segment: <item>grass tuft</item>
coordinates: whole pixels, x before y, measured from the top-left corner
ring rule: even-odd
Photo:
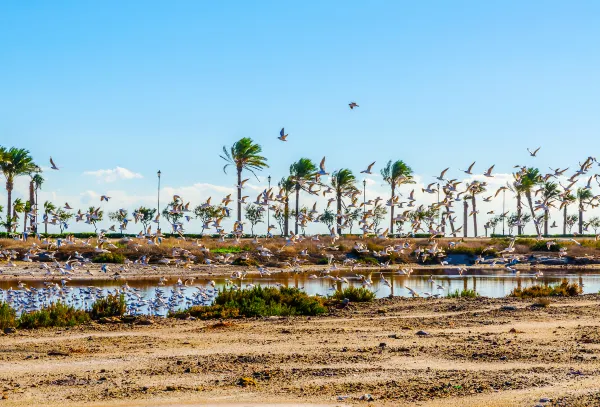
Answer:
[[[50,305],[39,310],[22,314],[18,320],[18,328],[33,329],[47,327],[69,327],[89,322],[90,318],[89,314],[82,310],[78,310],[61,302],[57,302]]]
[[[125,261],[125,256],[122,254],[118,253],[114,253],[110,252],[112,253],[102,253],[97,256],[94,257],[92,261],[95,263],[104,263],[123,264]]]
[[[521,289],[517,288],[513,289],[509,296],[520,298],[535,298],[539,297],[562,296],[564,297],[577,296],[582,293],[582,289],[578,283],[569,283],[567,279],[563,279],[560,284],[545,286],[547,285],[535,285]]]
[[[11,328],[16,326],[16,312],[9,304],[4,302],[0,302],[0,330],[7,328]]]
[[[333,294],[332,298],[341,301],[347,298],[351,302],[369,302],[373,301],[376,294],[366,288],[362,287],[357,288],[352,286],[342,289],[344,290],[338,290]]]
[[[123,294],[119,295],[115,294],[110,294],[105,297],[97,300],[93,303],[92,308],[90,312],[90,317],[95,320],[105,317],[121,317],[125,314],[126,310],[126,305],[125,298]]]
[[[470,289],[464,289],[461,291],[457,290],[453,292],[449,292],[447,295],[447,298],[476,298],[480,295],[474,290]]]

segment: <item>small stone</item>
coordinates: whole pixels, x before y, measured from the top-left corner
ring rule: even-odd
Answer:
[[[501,356],[499,359],[503,361],[507,360],[507,356]]]
[[[506,311],[516,311],[517,309],[517,307],[513,306],[503,306],[502,305],[501,310]]]
[[[183,361],[181,360],[177,360],[176,364],[178,365],[182,365],[183,363]]]
[[[540,401],[538,402],[545,403],[552,401],[548,398],[542,398],[539,400]]]
[[[3,328],[5,329],[3,330],[5,334],[11,334],[16,333],[16,328],[12,327],[5,327],[7,328]]]
[[[422,330],[419,330],[416,334],[416,335],[421,336],[428,336],[431,335],[427,332]]]
[[[191,368],[189,367],[185,369],[184,372],[185,373],[191,373]]]
[[[384,348],[388,345],[387,344],[383,342],[379,344],[379,347]]]
[[[399,339],[398,335],[396,334],[392,334],[388,336],[389,338],[398,339]]]

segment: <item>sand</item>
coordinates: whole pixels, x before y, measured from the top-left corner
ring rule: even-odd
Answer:
[[[586,295],[577,298],[553,300],[549,308],[532,307],[533,300],[501,299],[381,299],[369,304],[355,304],[321,317],[242,319],[225,322],[155,319],[153,325],[95,324],[67,329],[20,330],[16,333],[0,336],[0,389],[5,399],[0,401],[0,406],[201,406],[305,405],[448,406],[589,406],[600,405],[600,295]],[[247,388],[241,385],[241,378],[249,378]],[[540,404],[543,397],[554,401]]]

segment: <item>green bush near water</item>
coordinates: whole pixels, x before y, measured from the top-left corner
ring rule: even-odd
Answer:
[[[57,302],[36,311],[21,314],[17,322],[18,328],[31,329],[49,327],[69,327],[85,323],[90,321],[90,315],[85,311],[76,309],[61,302]]]
[[[110,294],[105,297],[97,300],[93,303],[92,308],[90,312],[90,317],[95,320],[105,317],[120,317],[124,315],[126,311],[126,305],[125,298],[123,294],[118,295],[116,294]]]
[[[9,304],[4,302],[0,302],[0,330],[7,328],[11,328],[16,326],[16,312]]]
[[[577,296],[582,293],[582,288],[576,283],[570,284],[567,279],[563,279],[560,284],[545,286],[547,285],[535,285],[521,289],[517,288],[513,289],[509,295],[510,297],[525,298],[550,297],[551,296],[560,296],[564,297]]]
[[[126,258],[123,254],[110,252],[108,253],[102,253],[92,259],[92,262],[97,263],[105,263],[122,264],[124,263]]]
[[[351,302],[372,302],[375,298],[375,293],[368,289],[363,287],[358,287],[360,288],[350,286],[342,290],[338,290],[333,294],[332,298],[341,301],[347,298]]]
[[[464,289],[461,291],[457,290],[453,292],[451,292],[447,294],[447,298],[476,298],[480,295],[477,292],[471,289]]]

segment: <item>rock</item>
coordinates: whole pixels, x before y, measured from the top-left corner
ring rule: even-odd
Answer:
[[[136,321],[136,317],[130,315],[126,315],[126,316],[121,317],[121,321],[127,323],[132,323]]]
[[[150,319],[147,319],[146,318],[142,319],[138,319],[135,323],[137,325],[141,325],[145,326],[152,325],[155,323]]]
[[[503,361],[507,360],[507,356],[501,356],[499,359]]]
[[[399,336],[396,334],[392,334],[388,336],[389,338],[398,339],[399,339]]]
[[[379,344],[379,347],[384,348],[388,345],[387,344],[383,342]]]
[[[552,400],[548,398],[541,398],[539,401],[539,402],[544,403],[550,402]]]
[[[16,328],[12,327],[8,327],[4,328],[4,333],[7,334],[11,334],[16,333]]]
[[[363,394],[359,399],[359,400],[366,401],[373,401],[374,399],[372,395],[370,394]]]
[[[190,369],[189,367],[185,369],[184,372],[185,373],[191,373],[191,367]]]
[[[71,355],[67,352],[64,352],[56,350],[52,350],[47,353],[48,356],[67,356]]]
[[[176,363],[178,365],[182,365],[183,363],[183,361],[181,360],[177,360]]]
[[[517,333],[517,331],[514,327],[510,329],[509,332],[510,333]]]
[[[513,306],[502,306],[501,309],[503,311],[516,311],[517,309],[517,307]]]
[[[416,334],[416,335],[421,336],[428,336],[431,335],[427,332],[422,330],[419,330]]]

